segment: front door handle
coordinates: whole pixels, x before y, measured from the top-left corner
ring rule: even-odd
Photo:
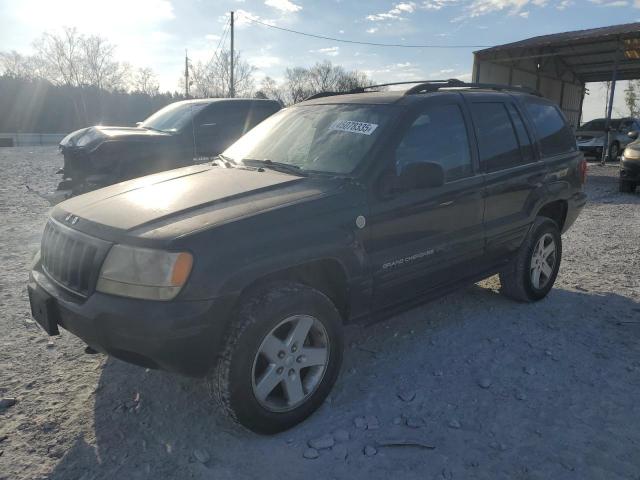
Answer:
[[[454,199],[449,201],[445,202],[439,204],[440,208],[441,207],[449,206],[455,203]]]

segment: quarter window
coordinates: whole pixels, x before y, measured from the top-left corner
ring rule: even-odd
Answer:
[[[575,137],[557,108],[551,104],[541,103],[533,101],[527,101],[526,106],[527,111],[533,122],[540,144],[542,154],[546,156],[551,156],[571,152],[576,150],[576,142]]]
[[[480,159],[486,171],[490,172],[510,168],[522,164],[523,160],[517,136],[512,122],[505,105],[501,103],[475,103],[471,105],[479,145]]]
[[[396,171],[399,175],[405,166],[413,163],[426,162],[438,163],[443,167],[445,174],[445,181],[452,181],[469,176],[473,173],[470,152],[470,148],[464,118],[460,109],[457,105],[435,105],[429,107],[417,117],[405,134],[403,139],[396,149]]]

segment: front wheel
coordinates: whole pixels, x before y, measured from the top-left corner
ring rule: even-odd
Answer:
[[[537,301],[545,297],[553,286],[559,270],[562,252],[562,245],[560,232],[556,223],[551,219],[544,217],[538,217],[535,222],[517,254],[506,269],[499,274],[503,293],[509,297],[522,302],[530,302]]]
[[[321,405],[337,379],[342,359],[342,325],[339,313],[329,298],[319,291],[304,285],[286,282],[264,287],[244,299],[238,315],[228,335],[224,349],[212,379],[213,393],[224,410],[231,418],[256,433],[276,433],[292,427],[310,415]]]

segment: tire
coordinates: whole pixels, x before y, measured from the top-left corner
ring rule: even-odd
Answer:
[[[258,289],[243,300],[229,331],[220,358],[210,380],[212,393],[223,410],[233,420],[256,433],[271,434],[286,430],[303,421],[321,405],[331,390],[339,374],[343,351],[342,322],[338,310],[327,296],[315,289],[298,283],[280,282]]]
[[[631,182],[623,180],[619,180],[619,192],[624,193],[634,193],[636,188],[635,184]]]
[[[532,226],[518,252],[507,268],[499,274],[502,288],[502,293],[508,297],[521,302],[532,302],[540,300],[546,296],[552,288],[558,273],[562,255],[562,244],[560,232],[557,224],[548,217],[538,217]],[[550,252],[547,256],[539,257],[539,248],[541,244],[546,251]],[[553,241],[554,251],[551,253],[551,241]],[[546,266],[542,265],[542,257]],[[537,286],[535,275],[537,270]]]

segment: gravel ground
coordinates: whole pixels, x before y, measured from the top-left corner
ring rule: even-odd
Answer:
[[[617,194],[616,168],[591,165],[588,186],[589,204],[564,239],[564,259],[555,288],[546,299],[534,305],[515,304],[499,295],[496,277],[373,326],[348,326],[344,369],[331,397],[315,415],[293,430],[272,437],[257,436],[231,424],[209,402],[206,387],[199,381],[135,367],[100,355],[83,355],[83,343],[66,332],[50,341],[31,320],[25,288],[28,266],[37,246],[49,205],[39,194],[52,190],[57,179],[53,172],[62,163],[53,148],[0,149],[3,186],[0,191],[2,262],[0,281],[0,398],[15,398],[15,405],[0,404],[0,479],[226,478],[309,478],[532,479],[640,479],[640,195]],[[308,449],[308,441],[319,447],[331,448]]]

